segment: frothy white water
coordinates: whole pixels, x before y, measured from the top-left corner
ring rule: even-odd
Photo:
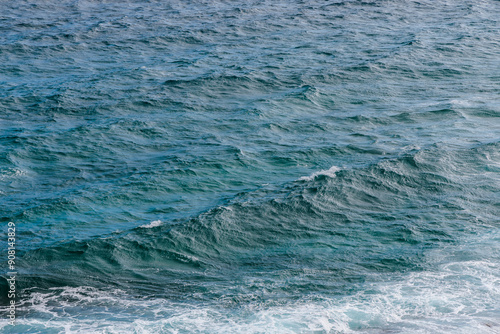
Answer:
[[[25,176],[29,173],[27,171],[17,168],[10,168],[6,169],[0,170],[0,181],[7,180],[15,179],[24,176]]]
[[[318,176],[323,175],[333,178],[334,177],[336,177],[336,172],[340,170],[340,168],[336,166],[332,166],[330,169],[326,170],[322,170],[314,173],[309,176],[304,176],[298,179],[299,180],[310,181],[314,179]]]
[[[157,221],[153,221],[149,224],[142,225],[139,227],[144,228],[151,228],[156,227],[162,225],[162,221],[160,220],[155,220]]]

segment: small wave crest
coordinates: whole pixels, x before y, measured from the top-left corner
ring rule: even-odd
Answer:
[[[144,228],[152,228],[157,227],[162,225],[162,221],[160,220],[155,220],[148,224],[142,225],[139,227]]]
[[[6,180],[19,178],[19,177],[27,175],[27,171],[21,169],[15,168],[8,168],[10,169],[0,170],[0,181]]]
[[[336,176],[336,172],[340,170],[340,168],[336,166],[332,166],[330,169],[326,170],[322,170],[314,173],[309,176],[304,176],[298,179],[300,181],[311,181],[317,177],[317,176],[324,175],[329,177],[332,178]]]

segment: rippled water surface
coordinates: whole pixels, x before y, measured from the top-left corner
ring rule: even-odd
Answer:
[[[0,212],[4,226],[2,246],[6,255],[6,222],[17,223],[18,324],[10,326],[4,316],[0,323],[3,333],[500,333],[500,1],[475,1],[314,1],[34,1],[0,1]],[[1,294],[2,305],[7,305],[6,292]],[[2,292],[8,286],[3,275]]]

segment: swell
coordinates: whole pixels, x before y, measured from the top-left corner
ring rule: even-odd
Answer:
[[[285,184],[279,189],[243,192],[226,203],[181,223],[147,228],[140,227],[116,235],[56,245],[27,252],[22,259],[20,288],[43,289],[65,286],[119,287],[128,290],[147,290],[174,299],[197,298],[197,293],[205,292],[212,286],[212,295],[220,295],[224,289],[252,277],[259,282],[274,278],[279,282],[286,276],[286,284],[267,287],[271,292],[292,298],[303,293],[335,294],[366,280],[373,273],[400,273],[423,270],[427,265],[422,256],[429,250],[457,242],[461,235],[498,227],[498,182],[495,176],[499,166],[498,141],[465,149],[453,149],[440,144],[392,159],[384,159],[370,166],[314,174],[310,177]],[[314,284],[298,279],[308,271],[319,274],[310,276]]]

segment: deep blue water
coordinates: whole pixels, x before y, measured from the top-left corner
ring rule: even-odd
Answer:
[[[16,327],[8,325],[5,315],[0,321],[0,332],[16,333],[500,333],[500,1],[432,1],[239,1],[0,1],[0,6],[0,205],[2,253],[6,261],[7,221],[17,223],[18,306]],[[1,302],[7,304],[4,265]]]

